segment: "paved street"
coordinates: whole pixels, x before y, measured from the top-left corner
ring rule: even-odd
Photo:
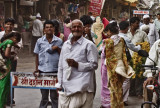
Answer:
[[[15,91],[15,98],[16,106],[13,107],[16,108],[38,108],[40,101],[41,97],[40,90],[36,89],[22,89],[16,88]],[[33,72],[35,68],[34,60],[35,60],[34,56],[30,54],[26,51],[23,51],[23,49],[19,55],[18,65],[17,70],[19,72]],[[97,80],[97,91],[96,96],[94,102],[94,108],[99,108],[100,106],[100,89],[101,85],[100,81],[101,77],[100,72],[100,60],[99,62],[99,67],[96,72]],[[144,101],[141,99],[139,99],[135,97],[129,97],[129,106],[124,108],[140,108],[140,104]],[[7,108],[9,108],[8,106]],[[49,106],[48,108],[50,108]]]

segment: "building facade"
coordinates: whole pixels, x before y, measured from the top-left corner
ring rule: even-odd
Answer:
[[[120,21],[121,20],[125,20],[131,17],[132,15],[133,17],[133,10],[137,9],[136,8],[136,6],[137,2],[133,3],[128,2],[124,0],[105,0],[104,6],[102,11],[101,16],[102,18],[105,17],[109,20],[112,18],[115,18]]]

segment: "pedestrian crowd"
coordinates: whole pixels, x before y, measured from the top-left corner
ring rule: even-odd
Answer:
[[[105,18],[101,19],[101,17],[93,17],[91,13],[82,16],[78,19],[71,20],[70,18],[65,18],[63,26],[64,30],[63,34],[60,30],[60,24],[58,20],[46,20],[43,24],[39,12],[33,22],[31,45],[32,51],[35,57],[35,70],[33,73],[36,78],[42,73],[57,73],[58,82],[55,84],[56,90],[40,89],[41,94],[42,96],[39,108],[47,108],[48,104],[52,104],[52,108],[93,108],[93,102],[96,92],[96,80],[101,80],[101,104],[100,108],[124,108],[124,106],[128,106],[128,96],[136,96],[139,98],[144,98],[146,102],[148,100],[152,101],[152,97],[148,97],[148,94],[153,94],[153,92],[147,94],[148,91],[144,87],[154,81],[154,78],[149,70],[138,72],[135,64],[138,62],[139,64],[146,63],[147,65],[151,65],[155,62],[159,67],[160,63],[159,55],[160,53],[160,42],[159,38],[160,32],[160,14],[157,14],[157,19],[155,19],[154,23],[150,23],[150,15],[143,15],[143,24],[140,25],[140,19],[137,17],[130,18],[129,21],[123,21],[119,22],[114,18],[110,21]],[[1,41],[0,46],[0,50],[1,54],[0,58],[0,62],[5,61],[5,66],[1,64],[0,75],[0,108],[4,108],[11,103],[10,94],[10,72],[16,72],[17,62],[17,55],[20,49],[23,48],[21,34],[14,30],[15,19],[11,18],[7,18],[4,23],[4,31],[0,31],[0,37]],[[147,58],[147,59],[142,62],[135,61],[135,54],[140,54],[148,52],[149,50],[149,56],[154,62]],[[101,59],[101,79],[96,79],[96,75],[95,71],[98,67],[98,59]],[[14,97],[14,88],[13,91],[13,105],[15,104]],[[143,48],[148,45],[148,50]],[[48,100],[50,95],[51,102]],[[149,106],[145,107],[149,108]]]

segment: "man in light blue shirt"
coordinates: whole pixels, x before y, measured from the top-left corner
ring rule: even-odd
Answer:
[[[35,47],[34,52],[36,55],[36,69],[34,73],[35,76],[37,75],[35,73],[57,73],[58,69],[58,67],[59,57],[62,45],[62,40],[54,35],[54,25],[52,21],[46,21],[44,24],[44,29],[45,35],[37,40],[36,46]],[[56,90],[53,90],[41,89],[42,98],[41,100],[40,107],[38,108],[47,108],[47,107],[49,100],[48,101],[49,91],[50,91],[51,102],[52,104],[52,108],[58,108],[58,96]]]

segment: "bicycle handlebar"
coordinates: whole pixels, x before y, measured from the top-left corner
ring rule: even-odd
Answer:
[[[142,67],[149,67],[152,68],[157,66],[152,65],[148,65],[142,64]]]
[[[150,68],[150,70],[159,70],[159,67],[154,65],[148,65],[142,64],[141,66],[145,68],[149,67],[147,68]],[[147,70],[149,69],[145,69]]]

